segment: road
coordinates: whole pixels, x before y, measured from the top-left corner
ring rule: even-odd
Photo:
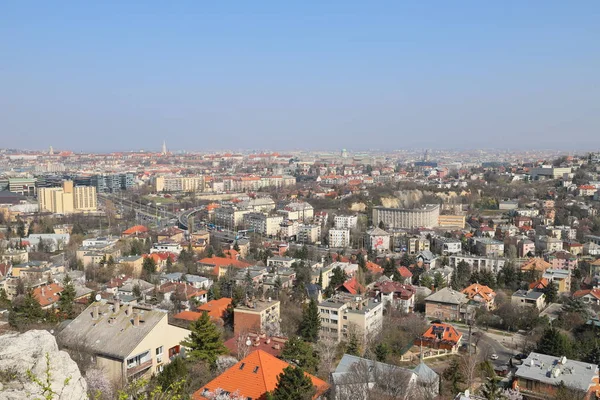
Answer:
[[[515,336],[507,337],[497,334],[485,332],[475,328],[473,332],[471,343],[477,343],[477,352],[487,359],[493,354],[498,355],[498,360],[492,360],[493,364],[499,366],[508,364],[511,357],[519,353],[519,350],[505,346],[513,347],[515,343],[519,342],[521,338]],[[455,327],[464,335],[463,340],[467,344],[469,340],[469,329],[465,327]]]

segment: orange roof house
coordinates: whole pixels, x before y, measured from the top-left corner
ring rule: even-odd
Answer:
[[[542,278],[538,280],[529,284],[529,289],[535,290],[537,291],[541,291],[545,290],[548,285],[549,281],[545,278]]]
[[[203,267],[211,270],[214,275],[221,276],[225,275],[228,267],[241,268],[246,268],[252,265],[246,262],[234,259],[227,257],[220,257],[214,256],[204,258],[198,261],[200,267]]]
[[[33,290],[33,294],[40,304],[43,309],[47,309],[52,307],[60,299],[60,295],[64,289],[63,287],[55,283],[50,283],[52,284],[47,284],[37,287]]]
[[[227,309],[232,303],[232,299],[224,297],[216,300],[212,300],[208,302],[197,307],[197,310],[201,312],[207,312],[212,320],[217,320],[221,319],[227,310]]]
[[[383,273],[384,269],[379,265],[371,261],[367,261],[366,264],[366,268],[371,272],[375,274],[379,274]]]
[[[468,299],[479,302],[485,304],[486,308],[489,309],[493,308],[495,298],[496,294],[492,289],[485,285],[475,283],[462,290],[462,293],[467,295]]]
[[[543,273],[544,272],[548,269],[552,267],[552,265],[541,258],[535,257],[536,258],[532,258],[528,261],[521,265],[521,271],[529,271],[533,270],[538,271]]]
[[[148,228],[142,225],[135,225],[126,230],[122,232],[122,236],[124,237],[135,236],[139,236],[143,235],[148,232]]]
[[[403,278],[408,279],[412,278],[413,274],[412,273],[408,268],[404,266],[401,266],[397,268],[397,269],[399,273]]]
[[[358,294],[363,293],[365,292],[365,288],[357,281],[356,277],[352,277],[352,278],[343,283],[338,289],[339,291],[346,292],[352,294]]]
[[[442,323],[434,323],[420,336],[422,337],[416,339],[414,343],[415,345],[438,349],[445,349],[453,352],[457,352],[461,342],[463,335],[452,326],[453,325]]]
[[[255,400],[265,400],[267,392],[270,392],[276,389],[278,377],[289,364],[262,350],[256,350],[251,353],[220,375],[193,394],[192,398],[195,400],[207,400],[210,398],[204,396],[214,392],[218,389],[237,395],[241,398],[247,398]],[[325,394],[329,389],[329,385],[324,381],[309,374],[306,374],[311,380],[316,389],[316,394],[312,397],[315,399]]]

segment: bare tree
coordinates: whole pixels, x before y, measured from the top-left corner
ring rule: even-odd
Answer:
[[[329,374],[333,371],[338,350],[338,344],[331,336],[325,336],[316,343],[315,348],[319,355],[320,362],[318,372],[319,370],[319,375],[325,379],[329,379]]]
[[[481,359],[479,354],[463,355],[460,360],[460,366],[461,372],[465,379],[468,388],[471,389],[475,380],[477,377],[477,373],[479,369],[479,364],[481,363]]]

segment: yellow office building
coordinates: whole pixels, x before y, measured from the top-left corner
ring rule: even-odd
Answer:
[[[46,211],[58,214],[68,214],[77,212],[96,211],[97,209],[96,187],[74,186],[72,181],[64,181],[62,188],[42,188],[38,189],[38,202],[40,211]]]

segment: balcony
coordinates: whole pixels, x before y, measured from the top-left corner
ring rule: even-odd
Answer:
[[[139,373],[151,367],[152,365],[152,359],[150,359],[142,363],[127,369],[127,376],[130,377]]]

